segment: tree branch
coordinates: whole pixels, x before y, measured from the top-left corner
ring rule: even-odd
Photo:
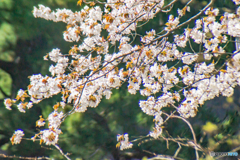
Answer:
[[[50,160],[50,158],[42,156],[43,157],[28,157],[18,156],[12,155],[14,156],[9,156],[4,154],[0,154],[0,157],[11,159],[15,159],[15,158],[19,159],[30,160],[44,160],[49,159]]]
[[[176,30],[184,26],[185,25],[186,25],[192,21],[196,19],[202,14],[213,4],[214,0],[212,0],[207,4],[209,5],[207,5],[197,14],[191,18],[184,22],[179,25],[173,29],[169,31],[168,30],[166,34],[165,32],[165,34],[154,39],[150,42],[148,43],[150,44],[163,38],[164,37],[166,37],[175,30]]]
[[[68,157],[68,153],[65,154],[62,150],[58,145],[54,145],[59,151],[67,160],[72,160]]]

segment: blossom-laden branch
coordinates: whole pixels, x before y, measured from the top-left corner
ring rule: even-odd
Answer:
[[[224,13],[218,20],[219,9],[209,8],[215,1],[210,0],[208,4],[194,16],[186,21],[182,22],[182,18],[190,11],[191,0],[187,2],[183,9],[178,9],[178,16],[170,15],[162,31],[158,33],[153,29],[142,35],[137,33],[138,24],[142,26],[161,13],[169,13],[176,0],[164,5],[164,0],[138,0],[134,1],[124,0],[107,0],[107,2],[91,2],[78,12],[74,12],[68,9],[58,9],[54,12],[48,7],[41,5],[34,7],[33,16],[42,18],[56,22],[63,22],[67,24],[67,28],[63,35],[64,40],[68,42],[81,42],[79,46],[74,45],[67,54],[62,54],[58,48],[54,49],[43,58],[55,62],[48,68],[52,76],[43,76],[39,74],[30,76],[30,83],[27,90],[19,90],[17,97],[13,99],[5,99],[6,108],[11,110],[12,105],[17,105],[19,111],[24,112],[35,104],[60,93],[63,100],[53,106],[54,111],[44,119],[41,115],[36,124],[37,128],[45,126],[45,121],[48,121],[48,129],[42,130],[33,137],[33,141],[37,140],[48,145],[54,145],[66,158],[70,159],[57,145],[59,136],[62,132],[60,128],[66,117],[76,112],[85,112],[88,107],[97,107],[103,97],[110,98],[112,93],[112,89],[121,87],[123,83],[128,82],[128,92],[134,95],[138,92],[148,98],[139,101],[139,105],[143,112],[154,117],[155,127],[148,135],[156,139],[161,137],[164,123],[170,118],[178,118],[187,123],[193,135],[193,142],[197,147],[197,140],[193,129],[187,118],[196,116],[199,105],[203,106],[204,102],[220,95],[229,96],[233,94],[235,86],[240,85],[240,54],[238,50],[228,54],[222,47],[230,42],[228,37],[238,37],[240,32],[240,8],[237,9],[237,13]],[[131,148],[133,144],[129,141],[128,134],[117,136],[118,146],[121,150]],[[187,48],[187,44],[191,45],[192,41],[197,45],[204,45],[200,52],[191,51],[181,52],[181,48]],[[13,144],[19,144],[24,133],[16,131],[11,140]],[[181,35],[175,35],[172,42],[168,40],[168,36],[183,27],[187,27]],[[72,110],[66,113],[61,111],[68,104],[72,104]],[[225,54],[229,55],[223,64],[218,60]],[[188,28],[187,25],[195,20],[194,28]],[[179,148],[174,156],[180,151],[182,143],[178,141]],[[164,110],[171,107],[173,115]],[[94,5],[98,3],[105,4],[103,8]],[[196,154],[196,159],[199,159],[198,152],[195,146]],[[114,53],[110,52],[111,47],[115,47]],[[78,1],[78,5],[83,5],[84,1]],[[161,115],[167,115],[165,121]],[[103,32],[107,32],[107,36],[103,36]],[[136,36],[140,39],[138,43]],[[238,0],[233,1],[238,4]],[[202,56],[203,61],[199,61]]]

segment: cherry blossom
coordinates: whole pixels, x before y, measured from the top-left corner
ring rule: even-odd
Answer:
[[[19,144],[21,142],[23,135],[24,137],[24,132],[21,130],[16,130],[10,140],[11,140],[12,145],[17,144]]]
[[[50,60],[54,63],[50,65],[49,70],[51,76],[38,74],[30,76],[30,83],[27,90],[20,89],[15,99],[5,99],[4,103],[7,109],[11,110],[11,106],[16,105],[20,112],[25,112],[37,103],[56,95],[61,95],[61,101],[53,106],[54,111],[45,118],[41,117],[36,123],[36,127],[42,127],[48,121],[48,128],[40,131],[31,140],[39,139],[47,145],[57,145],[60,132],[60,128],[65,118],[76,112],[84,112],[90,107],[96,108],[104,97],[110,100],[113,89],[119,89],[126,81],[129,94],[135,94],[139,93],[146,98],[139,101],[139,106],[144,113],[150,116],[154,116],[155,127],[147,135],[156,139],[160,137],[164,131],[164,125],[171,115],[165,111],[166,107],[172,109],[171,114],[184,120],[197,115],[198,107],[207,101],[221,95],[229,97],[234,93],[234,87],[240,84],[240,54],[238,50],[227,53],[223,47],[229,43],[229,37],[239,37],[240,29],[240,8],[237,9],[237,13],[225,13],[219,18],[219,9],[210,8],[212,0],[194,17],[185,22],[181,19],[191,10],[187,4],[183,9],[178,9],[178,17],[170,14],[162,32],[158,33],[153,29],[142,35],[137,34],[138,25],[152,19],[160,12],[168,13],[175,1],[167,5],[161,0],[132,1],[128,0],[107,0],[103,7],[84,5],[80,11],[74,12],[68,9],[58,9],[54,11],[43,5],[34,8],[33,16],[56,22],[66,22],[67,28],[63,35],[63,39],[68,42],[76,43],[68,53],[61,53],[60,49],[56,48],[44,56],[44,60]],[[116,136],[120,150],[131,148],[133,144],[129,141],[128,134]],[[183,51],[181,50],[192,43],[203,48],[198,51]],[[17,131],[11,140],[13,144],[20,143],[23,132]],[[228,55],[228,59],[220,65],[220,61],[215,62],[216,58],[224,55]],[[73,107],[71,111],[65,113],[60,110],[68,104]],[[182,27],[184,32],[178,35],[173,32]],[[196,24],[191,28],[187,27],[190,21]],[[141,43],[133,43],[137,36]],[[174,33],[173,40],[169,40],[168,36]],[[236,5],[240,4],[239,0],[233,0]],[[107,33],[107,37],[102,36],[103,31]],[[109,48],[114,47],[114,52]],[[30,98],[30,102],[24,101]]]

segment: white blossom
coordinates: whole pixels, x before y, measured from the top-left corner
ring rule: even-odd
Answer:
[[[57,113],[59,112],[56,111],[52,112],[50,115],[49,113],[48,120],[49,124],[49,128],[58,128],[59,127],[61,123],[61,119],[63,118],[63,112]]]
[[[122,150],[132,148],[133,144],[130,142],[129,141],[128,134],[123,134],[125,135],[118,135],[117,137],[117,141],[120,141],[120,150]]]
[[[11,140],[12,145],[16,144],[20,144],[21,141],[23,136],[24,136],[24,132],[21,130],[16,130],[10,140]]]
[[[8,110],[11,110],[12,102],[12,100],[8,98],[9,99],[4,99],[4,104]]]
[[[59,134],[61,133],[61,130],[57,129],[48,129],[50,130],[45,130],[41,131],[42,135],[41,139],[42,139],[45,144],[46,142],[46,145],[54,145],[58,142],[59,138]]]
[[[192,64],[193,62],[197,60],[198,56],[198,54],[190,53],[185,52],[182,58],[183,63],[188,64]]]

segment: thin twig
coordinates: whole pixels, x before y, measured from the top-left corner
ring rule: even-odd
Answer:
[[[169,115],[163,112],[163,114],[167,115],[168,116],[172,116],[169,118],[175,118],[183,120],[189,127],[192,133],[194,143],[197,145],[196,135],[194,131],[192,126],[189,121],[184,118],[180,116],[174,115]],[[198,151],[195,147],[194,150],[195,148],[196,160],[199,160],[199,156]]]
[[[208,4],[209,5],[207,5],[197,14],[191,18],[179,25],[173,29],[169,31],[168,31],[163,35],[156,38],[149,43],[150,44],[154,42],[155,41],[162,39],[164,37],[166,37],[175,30],[176,30],[191,22],[196,19],[205,11],[211,6],[214,1],[215,0],[211,0]]]
[[[177,157],[177,156],[181,149],[181,145],[182,144],[178,143],[179,148],[177,149],[173,157]]]
[[[67,160],[72,160],[68,157],[68,153],[65,154],[62,150],[58,145],[54,145],[59,151]]]
[[[44,157],[45,156],[39,157],[29,157],[17,156],[15,155],[11,156],[3,154],[0,154],[0,157],[11,159],[17,158],[17,159],[32,160],[47,160],[45,159],[49,160],[52,158]]]

